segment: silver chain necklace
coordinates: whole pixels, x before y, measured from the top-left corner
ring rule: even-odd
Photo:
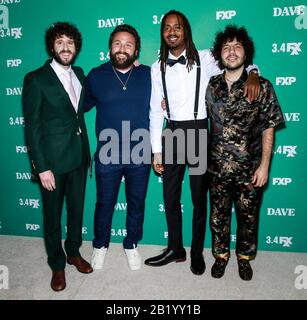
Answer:
[[[128,82],[133,69],[133,65],[130,71],[126,81],[125,82],[124,84],[122,80],[121,80],[114,67],[112,65],[112,68],[117,78],[121,83],[124,86],[121,88],[125,91],[127,88],[127,84]]]

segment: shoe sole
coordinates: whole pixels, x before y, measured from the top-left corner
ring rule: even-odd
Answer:
[[[129,265],[130,270],[134,271],[139,270],[141,269],[141,265],[140,267],[130,267]]]
[[[74,264],[67,261],[68,264],[74,266],[77,270],[79,272],[84,274],[88,274],[93,272],[93,270],[92,270],[88,272],[81,271],[78,267],[74,265]],[[93,268],[91,265],[92,269],[93,269]]]
[[[94,271],[95,270],[102,270],[103,268],[103,266],[97,266],[99,267],[91,265]]]
[[[60,289],[56,289],[51,286],[51,288],[54,292],[58,292],[62,291],[66,288],[66,284],[64,287]]]
[[[252,280],[252,277],[248,278],[241,277],[240,275],[239,275],[242,280],[244,281],[248,281]]]
[[[104,264],[104,260],[103,263],[99,265],[100,264],[96,265],[91,262],[91,266],[93,269],[94,270],[99,270],[103,269]]]
[[[191,272],[195,275],[198,275],[199,276],[204,274],[205,270],[201,272],[197,272],[193,271],[193,269],[194,268],[190,267]]]

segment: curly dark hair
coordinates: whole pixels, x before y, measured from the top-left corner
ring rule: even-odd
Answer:
[[[178,19],[182,21],[184,32],[184,38],[187,60],[188,60],[187,67],[189,71],[193,68],[193,64],[197,61],[198,57],[198,53],[195,46],[193,41],[191,28],[190,24],[188,20],[184,14],[176,10],[169,10],[163,17],[161,24],[160,34],[161,40],[159,61],[161,61],[161,71],[165,66],[168,55],[169,49],[164,39],[163,33],[165,25],[166,18],[171,15],[176,15]]]
[[[222,48],[225,43],[229,41],[233,41],[236,38],[238,42],[242,43],[245,53],[246,58],[244,63],[245,67],[253,63],[253,60],[255,52],[254,44],[252,38],[249,36],[245,27],[238,27],[234,25],[226,25],[225,30],[217,33],[214,42],[213,47],[211,51],[214,57],[218,63],[220,70],[225,68],[222,62],[221,55]]]
[[[116,33],[121,32],[126,32],[131,34],[135,39],[135,48],[137,52],[136,58],[138,58],[140,53],[141,47],[141,40],[139,35],[135,28],[128,24],[123,24],[118,26],[111,32],[109,39],[109,49],[111,49],[113,39]]]
[[[53,56],[54,43],[56,39],[64,35],[68,37],[73,39],[75,44],[76,50],[76,55],[78,54],[81,48],[82,44],[82,38],[81,34],[75,25],[71,24],[67,22],[56,22],[49,27],[46,32],[45,37],[47,51],[50,56]]]

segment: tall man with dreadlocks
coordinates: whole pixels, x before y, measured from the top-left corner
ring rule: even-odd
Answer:
[[[186,260],[186,252],[183,246],[182,233],[181,188],[185,171],[187,165],[189,169],[191,194],[193,206],[192,242],[191,247],[191,271],[198,276],[205,272],[205,262],[202,254],[204,245],[207,209],[207,203],[206,196],[208,188],[208,181],[206,171],[206,142],[207,118],[205,102],[205,93],[210,77],[221,72],[209,50],[197,51],[193,42],[191,28],[187,18],[180,12],[172,10],[164,15],[161,25],[161,35],[160,58],[153,64],[151,73],[152,77],[152,89],[150,119],[150,129],[152,149],[154,156],[153,163],[155,171],[159,174],[163,174],[163,193],[168,231],[168,247],[159,255],[146,260],[145,264],[151,266],[162,266],[174,261],[178,262]],[[258,75],[250,74],[245,91],[248,95],[249,101],[258,95]],[[173,133],[177,138],[177,148],[169,147],[169,140],[167,136],[162,140],[164,118],[168,119],[164,132]],[[166,110],[162,111],[161,102],[165,98]],[[191,156],[191,149],[198,157],[197,162]],[[165,161],[171,154],[174,161]]]

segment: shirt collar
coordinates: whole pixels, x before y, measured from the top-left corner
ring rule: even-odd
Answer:
[[[168,58],[177,60],[180,56],[184,56],[186,59],[186,48],[178,57],[174,56],[169,50],[168,57]]]
[[[244,68],[242,73],[239,79],[232,84],[238,84],[245,83],[248,77],[248,75],[246,69]],[[222,78],[225,83],[226,83],[225,74],[225,70],[222,77]]]
[[[68,69],[64,69],[63,66],[62,66],[54,59],[52,59],[52,62],[50,64],[53,68],[57,74],[67,74],[72,72],[72,76],[73,74],[72,69],[70,65]]]

